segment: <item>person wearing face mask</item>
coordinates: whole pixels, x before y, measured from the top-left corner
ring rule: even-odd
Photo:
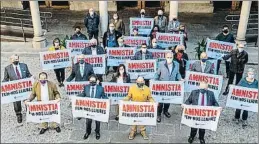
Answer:
[[[181,76],[184,80],[185,76],[186,68],[186,64],[188,60],[188,55],[184,52],[185,48],[185,46],[183,45],[178,45],[175,50],[174,58],[179,64],[179,71],[181,75]]]
[[[123,47],[131,47],[128,45],[124,44],[124,42],[123,37],[119,37],[117,41],[118,41],[118,45],[120,48]]]
[[[37,101],[42,102],[55,101],[58,103],[60,100],[61,99],[60,94],[57,89],[56,85],[52,82],[48,81],[48,78],[47,73],[43,72],[42,71],[39,75],[39,81],[35,82],[33,85],[32,92],[30,96],[26,101],[25,99],[25,104],[27,104],[27,102],[31,102],[32,101],[36,98],[37,98]],[[44,134],[48,129],[48,125],[50,125],[50,127],[55,129],[56,131],[56,132],[60,133],[61,131],[61,130],[57,123],[53,122],[50,123],[44,122],[45,123],[41,123],[41,129],[39,134]]]
[[[208,83],[204,81],[200,82],[200,89],[194,90],[191,93],[188,98],[185,102],[186,105],[191,105],[208,106],[216,106],[218,107],[219,105],[215,98],[213,91],[208,90]],[[189,143],[192,143],[194,141],[194,137],[195,137],[198,130],[197,128],[191,128],[190,136],[188,140]],[[204,135],[205,137],[205,129],[199,129],[199,139],[201,144],[205,144]]]
[[[176,16],[175,15],[171,21],[169,21],[168,28],[168,32],[172,32],[173,33],[179,31],[180,22],[178,20]]]
[[[154,25],[153,30],[152,28],[151,32],[149,36],[151,40],[155,38],[156,38],[157,31],[158,32],[160,32],[159,26],[158,25]]]
[[[133,30],[133,34],[130,36],[140,36],[138,32],[139,31],[138,28],[134,28]]]
[[[161,10],[158,11],[158,17],[157,15],[154,19],[154,25],[158,25],[160,30],[160,32],[165,33],[166,32],[167,24],[168,26],[167,22],[168,23],[167,21],[167,17],[163,15],[163,11]]]
[[[190,68],[191,71],[199,72],[204,73],[210,74],[214,74],[214,67],[212,63],[208,61],[208,57],[206,53],[207,52],[202,52],[200,56],[200,59],[202,60],[194,62],[192,66]]]
[[[187,45],[186,41],[188,41],[187,31],[185,25],[181,24],[180,23],[179,30],[180,31],[176,31],[173,33],[178,34],[183,34],[184,38],[183,41],[185,48],[186,49],[187,49]]]
[[[109,22],[110,24],[113,23],[115,27],[115,30],[119,32],[123,35],[125,35],[125,26],[123,21],[118,15],[118,13],[114,13],[113,16],[113,20],[112,18]]]
[[[119,32],[120,31],[115,30],[115,25],[112,23],[109,24],[109,29],[108,31],[104,33],[103,40],[103,46],[104,48],[109,47],[118,47],[118,43],[117,39],[123,35]]]
[[[242,77],[244,71],[245,65],[248,61],[248,53],[245,51],[244,50],[245,45],[242,43],[241,43],[237,45],[237,49],[233,49],[230,53],[230,54],[223,56],[223,60],[229,60],[227,59],[231,58],[230,65],[229,77],[227,86],[223,95],[227,95],[229,90],[229,85],[233,83],[234,78],[236,75],[236,84],[238,84]]]
[[[140,18],[145,18],[145,9],[141,9],[140,14]]]
[[[92,39],[94,37],[96,39],[98,39],[99,25],[100,20],[99,15],[97,15],[94,11],[92,7],[91,9],[90,7],[89,12],[85,18],[84,20],[84,24],[86,28],[88,33],[89,39]]]
[[[6,82],[11,81],[22,79],[29,78],[32,76],[28,68],[27,64],[19,62],[19,56],[15,54],[10,57],[11,63],[11,64],[5,67],[4,72],[4,77],[2,81],[2,82]],[[13,102],[14,111],[15,111],[17,117],[17,121],[18,123],[22,123],[22,115],[21,111],[22,111],[21,101],[15,101],[17,102]]]
[[[82,30],[80,26],[76,26],[75,29],[75,34],[69,39],[76,40],[87,40],[87,39],[86,35],[82,34],[81,31]]]
[[[65,79],[65,68],[60,68],[58,69],[54,69],[55,74],[57,79],[59,83],[59,87],[65,86],[64,85],[63,83]],[[62,46],[59,38],[55,38],[53,41],[53,46],[49,48],[49,51],[52,51],[65,50],[65,47]]]
[[[91,75],[90,77],[89,75],[89,85],[84,86],[84,91],[77,96],[80,97],[95,98],[98,99],[107,99],[109,98],[105,96],[104,89],[102,86],[98,85],[97,84],[97,77],[95,75]],[[83,138],[86,139],[90,136],[92,128],[91,127],[92,123],[92,119],[87,118],[86,121],[86,132]],[[100,121],[95,121],[96,125],[95,131],[96,133],[96,139],[99,140],[100,138]]]
[[[149,87],[145,85],[145,83],[144,78],[140,76],[140,77],[137,78],[136,83],[131,86],[130,86],[128,94],[124,99],[124,101],[142,102],[154,102],[154,100],[151,95],[151,91]],[[137,127],[141,128],[140,129],[140,133],[145,141],[149,139],[146,133],[146,129],[145,126],[142,125],[142,126],[133,125],[131,128],[129,135],[129,140],[133,140],[134,139],[137,132]]]
[[[162,46],[157,45],[157,41],[156,38],[153,38],[152,41],[152,45],[148,48],[153,49],[159,49],[164,50],[165,48],[160,47]]]

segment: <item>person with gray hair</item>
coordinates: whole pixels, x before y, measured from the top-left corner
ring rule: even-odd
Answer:
[[[249,68],[247,74],[247,76],[241,79],[239,83],[238,82],[238,86],[246,87],[249,88],[253,88],[258,89],[258,82],[255,78],[255,69],[253,68]],[[248,111],[244,110],[243,109],[242,118],[242,127],[246,127],[248,125],[247,121],[248,115]],[[241,109],[236,109],[235,114],[235,118],[232,120],[238,124],[241,121],[239,120],[241,113]]]
[[[168,24],[167,17],[163,15],[163,10],[158,10],[158,16],[154,17],[154,25],[158,25],[159,26],[160,32],[165,33],[166,29]]]
[[[99,26],[100,20],[99,15],[96,13],[95,12],[93,8],[91,8],[90,7],[89,12],[86,16],[84,20],[84,24],[86,28],[88,33],[89,39],[92,39],[94,37],[96,39],[98,39]]]

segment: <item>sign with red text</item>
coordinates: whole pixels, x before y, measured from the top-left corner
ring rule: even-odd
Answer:
[[[52,51],[40,52],[40,62],[42,70],[48,70],[55,69],[64,68],[72,66],[71,59],[71,51],[69,50],[60,50],[56,51]]]
[[[157,69],[156,60],[128,60],[130,61],[126,61],[126,66],[125,64],[127,72],[128,73],[130,74],[130,78],[133,79],[137,79],[138,76],[142,76],[146,79],[153,79],[155,77],[156,69]]]
[[[98,121],[103,122],[108,122],[109,118],[110,106],[110,100],[108,99],[99,99],[93,98],[81,97],[73,96],[72,99],[72,110],[73,116],[74,118],[78,117],[83,118],[87,118]]]
[[[213,130],[211,131],[216,131],[221,111],[221,107],[207,106],[188,105],[184,105],[184,107],[182,115],[181,124],[183,124],[193,128],[204,129]]]
[[[106,82],[102,82],[102,87],[104,88],[104,92],[107,97],[111,100],[111,104],[113,105],[115,104],[119,104],[119,100],[122,100],[124,98],[128,95],[129,87],[133,84],[129,83],[120,83]]]
[[[192,71],[193,64],[196,62],[200,62],[200,60],[188,60],[186,63],[186,71]],[[215,76],[217,73],[217,64],[218,60],[216,59],[208,59],[210,60],[206,60],[213,64],[210,66],[213,68]]]
[[[25,100],[25,99],[29,98],[30,94],[31,94],[34,81],[34,79],[32,78],[27,78],[23,79],[17,80],[12,81],[4,82],[1,83],[1,104],[11,103],[13,102]]]
[[[84,86],[88,85],[89,83],[89,81],[81,81],[79,82],[64,82],[65,92],[66,90],[66,95],[69,96],[77,95],[83,92],[84,88]]]
[[[138,28],[138,34],[143,35],[149,35],[154,25],[154,19],[152,18],[132,18],[131,16],[130,21],[130,35],[134,34],[133,33],[133,29],[136,28]]]
[[[183,44],[183,40],[184,36],[183,34],[179,34],[167,33],[159,33],[159,31],[156,35],[157,44],[163,48],[173,47],[177,45],[181,45]]]
[[[155,81],[151,80],[150,83],[151,92],[152,96],[155,100],[157,102],[161,103],[165,103],[182,104],[183,103],[184,93],[184,82],[182,81]]]
[[[216,40],[212,40],[208,38],[207,39],[206,52],[208,56],[209,57],[213,58],[218,59],[224,55],[226,55],[230,53],[233,49],[236,49],[236,44],[234,43],[225,42]]]
[[[139,102],[127,101],[123,101],[121,100],[119,104],[119,123],[129,125],[156,125],[157,113],[157,103],[149,102]]]
[[[121,64],[125,64],[126,59],[127,60],[131,60],[133,58],[136,51],[136,48],[132,47],[119,48],[119,47],[114,48],[108,47],[107,50],[107,66],[119,66]]]
[[[168,50],[154,49],[148,49],[148,52],[149,50],[152,54],[154,60],[155,58],[157,61],[158,62],[162,61],[166,59],[166,53],[172,52],[170,51],[172,50]]]
[[[221,91],[223,83],[223,76],[221,75],[216,75],[203,73],[190,71],[186,71],[185,84],[185,92],[191,92],[192,90],[199,89],[200,83],[202,81],[206,81],[208,84],[208,90],[209,90],[213,91],[215,96],[216,100],[218,100],[219,95]]]
[[[52,101],[48,101],[46,102],[27,102],[27,109],[26,120],[27,122],[40,123],[47,122],[51,122],[62,123],[60,122],[61,120],[60,103],[61,102]]]
[[[84,49],[89,47],[93,45],[94,44],[89,41],[91,40],[66,40],[66,48],[71,50],[71,54],[74,55],[82,54],[82,52]]]
[[[230,85],[227,101],[226,106],[229,107],[237,109],[240,109],[254,112],[258,112],[258,89],[252,88],[242,87],[240,86]]]
[[[85,55],[85,62],[91,64],[93,67],[94,73],[97,74],[105,74],[106,62],[105,55]],[[76,60],[73,62],[75,63],[79,62],[78,55],[76,55],[75,58]]]
[[[144,43],[148,44],[146,45],[149,46],[150,38],[150,37],[133,36],[124,36],[123,39],[124,40],[124,44],[132,47],[139,47]]]

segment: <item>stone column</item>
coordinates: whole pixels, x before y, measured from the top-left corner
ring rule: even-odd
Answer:
[[[250,10],[252,1],[243,1],[242,4],[241,12],[239,22],[238,28],[237,32],[236,43],[240,43],[241,42],[246,43],[245,40],[247,28],[249,16],[250,14]]]
[[[170,1],[170,7],[169,16],[169,20],[170,22],[173,18],[173,17],[177,16],[175,17],[178,17],[178,1]]]
[[[33,48],[45,48],[46,46],[46,39],[43,35],[41,21],[40,17],[39,6],[38,1],[30,1],[30,7],[32,19],[33,26],[34,32],[34,36],[32,44],[33,44]]]
[[[106,1],[99,1],[99,5],[100,21],[101,29],[100,33],[101,35],[99,36],[103,36],[104,32],[108,31],[107,30],[108,24],[109,19],[108,21],[108,2]]]

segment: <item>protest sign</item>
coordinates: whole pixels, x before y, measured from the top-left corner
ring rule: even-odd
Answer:
[[[139,47],[144,43],[148,44],[146,45],[149,46],[150,38],[150,37],[133,36],[125,36],[123,37],[124,43],[125,44],[132,47]]]
[[[157,104],[152,102],[140,102],[126,101],[122,101],[121,99],[119,106],[119,123],[129,125],[156,125],[157,113]]]
[[[34,81],[34,79],[32,78],[27,78],[18,80],[13,81],[3,82],[1,84],[1,104],[11,103],[12,102],[21,101],[26,99],[29,98],[29,97],[31,93]]]
[[[94,73],[97,74],[105,74],[106,64],[105,55],[86,55],[85,58],[85,62],[91,64],[93,67]],[[77,56],[76,54],[75,59],[74,63],[80,62],[79,61],[78,54]]]
[[[229,107],[237,109],[240,109],[254,112],[258,112],[258,89],[244,87],[232,85],[230,85],[227,101],[226,106]]]
[[[130,35],[134,34],[133,33],[133,29],[136,28],[138,28],[138,33],[141,35],[149,35],[154,25],[154,19],[152,18],[136,18],[130,17]]]
[[[192,90],[199,89],[200,82],[202,81],[206,81],[208,84],[208,90],[209,90],[213,91],[215,96],[216,100],[218,100],[219,95],[221,91],[223,83],[223,76],[221,75],[217,75],[202,73],[198,72],[186,71],[185,84],[185,92],[191,92]]]
[[[152,97],[154,98],[156,102],[162,103],[166,103],[181,104],[183,103],[184,93],[184,82],[182,81],[152,81],[154,80],[150,81],[150,85]]]
[[[173,47],[177,45],[181,45],[183,44],[183,40],[184,36],[183,34],[179,34],[167,33],[161,33],[157,32],[156,36],[157,44],[163,48]]]
[[[207,106],[188,105],[184,105],[184,107],[182,115],[181,123],[193,128],[207,129],[209,130],[216,131],[221,111],[221,107]]]
[[[41,52],[40,53],[40,60],[41,68],[44,70],[48,70],[55,69],[64,68],[72,66],[71,59],[71,51],[66,49],[66,50],[51,51]]]
[[[156,60],[128,60],[130,61],[126,61],[126,66],[125,64],[127,72],[128,73],[130,74],[130,78],[132,79],[136,79],[138,76],[142,76],[146,79],[150,79],[154,78],[156,71],[157,67],[156,62]]]
[[[99,99],[93,98],[81,97],[73,96],[72,99],[72,109],[73,117],[80,117],[92,119],[98,121],[104,122],[108,122],[109,118],[110,104],[110,100],[108,99]]]
[[[234,43],[225,42],[216,40],[212,40],[208,38],[207,37],[206,51],[207,55],[212,58],[219,59],[224,55],[226,55],[230,53],[233,49],[236,49],[236,44]]]
[[[77,95],[83,92],[84,88],[84,86],[88,85],[89,83],[89,81],[81,81],[79,82],[64,82],[65,92],[66,90],[66,95],[69,96]]]
[[[118,48],[120,47],[114,48],[108,47],[107,50],[107,66],[119,66],[121,64],[125,64],[126,59],[127,60],[131,60],[133,58],[136,51],[136,48],[133,47],[129,48],[128,47],[122,48]]]
[[[74,56],[75,55],[82,54],[82,51],[85,49],[83,48],[87,48],[91,46],[92,45],[94,44],[89,41],[91,40],[66,40],[66,48],[71,50],[71,54]]]
[[[186,71],[191,71],[192,69],[193,64],[198,61],[199,62],[201,61],[199,60],[188,60],[186,63]],[[217,73],[217,62],[219,62],[215,59],[209,59],[211,60],[206,60],[213,64],[210,66],[213,68],[215,76]]]
[[[119,104],[119,100],[122,100],[124,98],[128,95],[129,87],[133,84],[129,83],[120,83],[106,82],[102,82],[102,87],[104,88],[104,92],[107,97],[111,100],[111,104],[113,105],[115,104]]]
[[[60,122],[61,120],[60,103],[60,102],[53,101],[49,101],[45,102],[41,101],[43,102],[27,102],[27,109],[26,120],[27,122],[40,123],[47,122],[51,122],[62,123]]]
[[[166,53],[171,52],[171,50],[167,50],[153,49],[148,49],[148,51],[152,52],[153,59],[156,59],[158,63],[159,62],[162,61],[166,59],[165,56],[166,58]]]

